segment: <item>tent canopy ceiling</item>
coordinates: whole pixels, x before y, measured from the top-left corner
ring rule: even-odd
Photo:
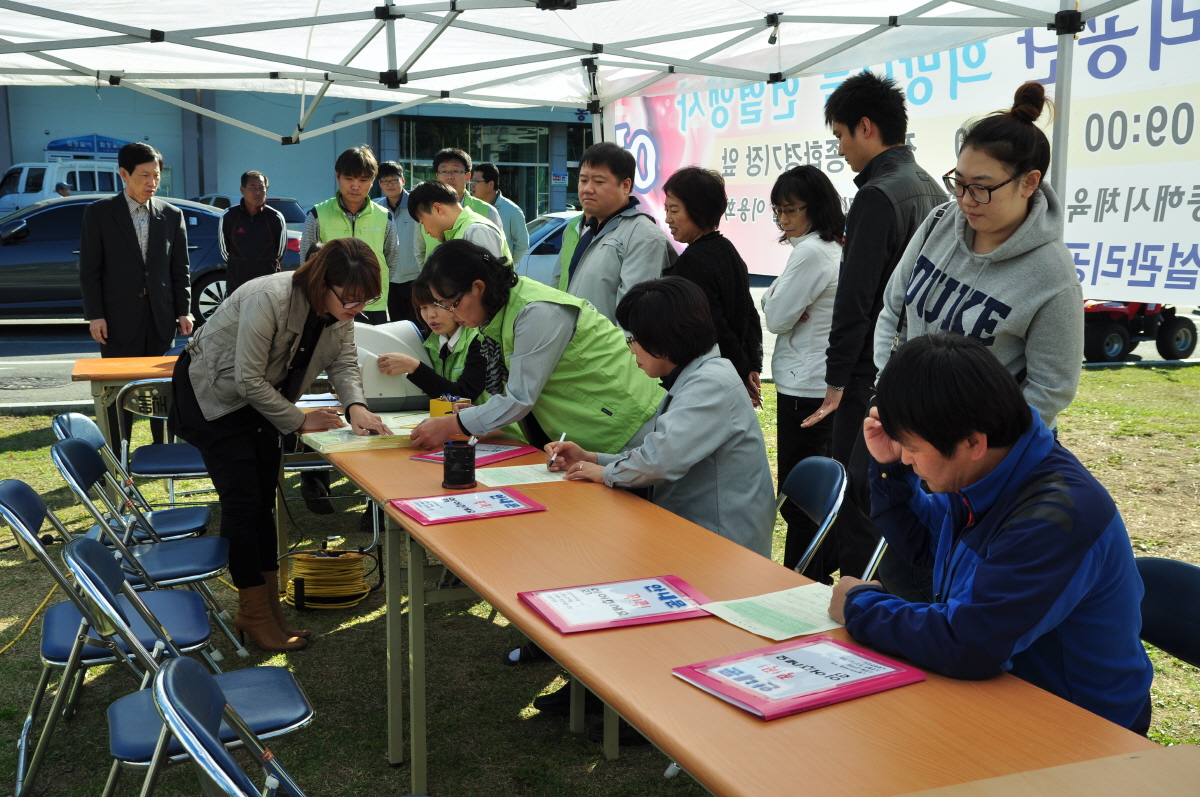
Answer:
[[[926,0],[691,0],[686,4],[664,0],[578,0],[574,10],[540,10],[535,0],[457,0],[453,2],[396,3],[391,0],[288,1],[283,0],[132,3],[122,0],[23,3],[0,0],[0,85],[120,85],[287,143],[436,99],[503,107],[531,105],[597,109],[625,96],[738,85],[827,73],[940,51],[1030,27],[1052,27],[1063,0]],[[294,131],[284,134],[258,128],[162,93],[181,88],[273,92],[307,95]],[[305,130],[306,117],[324,95],[388,102],[367,115],[315,130]],[[1083,4],[1082,21],[1107,13],[1132,0]]]

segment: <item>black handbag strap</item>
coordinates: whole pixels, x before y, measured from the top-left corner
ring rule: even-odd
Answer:
[[[899,341],[905,330],[906,322],[907,307],[906,303],[902,303],[895,335],[892,342],[891,349],[894,352],[900,345]],[[936,226],[947,211],[949,207],[949,202],[935,209],[933,213],[933,221],[929,226],[927,230],[919,253],[923,250]]]

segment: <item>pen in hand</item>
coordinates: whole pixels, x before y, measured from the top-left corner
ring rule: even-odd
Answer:
[[[555,464],[558,457],[557,451],[552,458],[548,461],[547,468],[550,469]],[[561,443],[565,441],[566,436],[566,432],[563,432],[558,442]]]

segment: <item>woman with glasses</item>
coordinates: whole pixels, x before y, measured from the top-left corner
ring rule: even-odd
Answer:
[[[730,361],[745,384],[755,407],[760,403],[762,355],[762,329],[749,289],[748,268],[733,244],[717,230],[726,211],[727,196],[723,179],[717,172],[697,167],[685,167],[675,172],[664,184],[666,223],[676,241],[687,246],[672,266],[663,275],[682,277],[695,283],[704,291],[709,303],[721,356]]]
[[[329,240],[296,271],[273,274],[251,282],[223,302],[190,342],[174,368],[171,423],[175,433],[199,449],[221,505],[221,536],[229,541],[229,571],[240,598],[234,625],[244,637],[247,633],[263,650],[293,650],[306,646],[308,632],[288,625],[279,602],[276,530],[273,512],[284,435],[342,427],[342,411],[357,434],[391,433],[365,405],[354,339],[354,317],[381,294],[380,264],[368,244],[352,237]],[[343,408],[319,408],[305,414],[295,403],[321,371],[327,372],[335,387]]]
[[[1083,297],[1072,256],[1063,241],[1063,206],[1053,188],[1044,182],[1050,166],[1050,144],[1037,124],[1046,103],[1043,85],[1030,81],[1017,89],[1011,109],[994,113],[968,127],[956,165],[942,179],[957,201],[935,211],[918,230],[888,284],[875,336],[875,362],[881,373],[895,347],[909,339],[943,329],[980,339],[1020,383],[1025,397],[1049,428],[1055,429],[1058,413],[1073,401],[1080,376],[1083,351]]]
[[[540,447],[564,433],[593,449],[613,454],[641,442],[663,393],[660,387],[639,370],[621,331],[585,301],[515,274],[510,265],[478,245],[461,239],[448,241],[432,252],[422,275],[438,307],[452,314],[462,326],[478,329],[486,367],[484,389],[491,395],[485,404],[462,410],[458,415],[427,419],[412,432],[412,442],[422,448],[436,447],[458,434],[481,436],[520,421],[527,440]]]
[[[818,168],[804,164],[780,174],[771,190],[771,200],[781,242],[793,247],[784,270],[761,299],[767,330],[777,335],[772,358],[772,370],[777,392],[777,434],[778,478],[780,487],[797,463],[810,456],[830,457],[834,412],[826,414],[821,408],[826,394],[826,351],[832,326],[845,220],[841,197],[827,176]],[[783,564],[794,569],[816,533],[817,525],[789,500],[780,509],[788,525]],[[803,573],[810,578],[830,583],[832,572],[839,567],[823,545]],[[816,413],[820,420],[805,428],[801,423]]]

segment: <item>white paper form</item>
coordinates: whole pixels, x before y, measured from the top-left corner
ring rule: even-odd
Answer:
[[[837,628],[841,625],[828,616],[828,611],[833,587],[815,583],[800,587],[744,599],[715,602],[703,605],[704,609],[730,623],[758,635],[777,641]]]
[[[552,482],[564,480],[566,471],[553,472],[548,470],[545,465],[537,464],[516,466],[476,469],[476,481],[490,487],[500,487]]]

